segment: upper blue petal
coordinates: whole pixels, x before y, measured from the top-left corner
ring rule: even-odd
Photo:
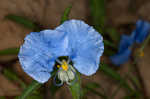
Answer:
[[[149,23],[145,21],[139,20],[139,22],[138,20],[136,24],[136,28],[133,32],[132,35],[134,35],[135,41],[137,43],[142,43],[146,38],[150,32],[150,23]]]
[[[58,32],[54,30],[44,30],[46,31],[37,32],[33,32],[26,36],[24,44],[21,46],[20,51],[18,56],[22,67],[26,73],[39,82],[42,83],[46,82],[50,77],[51,77],[50,72],[52,72],[56,57],[68,55],[66,48],[67,48],[67,45],[66,45],[68,41],[65,37],[65,34],[60,32]]]
[[[100,61],[100,57],[102,54],[104,50],[103,39],[101,35],[91,27],[87,24],[82,21],[76,20],[70,20],[63,23],[63,24],[56,28],[56,30],[62,32],[67,33],[67,35],[69,42],[69,48],[68,50],[70,54],[69,55],[69,56],[72,60],[74,64],[74,67],[81,73],[87,75],[91,75],[96,72],[99,66]]]

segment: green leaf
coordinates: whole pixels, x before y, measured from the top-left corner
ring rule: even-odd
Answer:
[[[27,28],[39,31],[39,27],[38,26],[34,24],[35,23],[30,20],[22,16],[12,15],[14,14],[7,14],[9,15],[5,16],[5,18],[11,20],[20,24]]]
[[[102,88],[103,91],[105,90],[98,84],[94,82],[91,82],[87,84],[86,85],[84,88],[84,94],[87,94],[85,93],[89,91],[99,96],[104,99],[107,99],[107,97],[104,92],[103,93],[101,92],[96,91],[95,89],[98,88]]]
[[[30,94],[41,86],[41,84],[34,80],[33,81],[23,92],[21,96],[17,97],[17,99],[26,99],[26,97],[30,95]]]
[[[7,48],[9,49],[5,49],[0,51],[0,55],[17,55],[19,52],[19,48]]]
[[[105,8],[105,0],[90,0],[90,6],[92,18],[94,26],[98,31],[101,31],[102,28],[104,28],[105,20],[105,11],[106,13]]]
[[[66,8],[61,18],[60,24],[61,22],[61,24],[65,21],[69,19],[69,17],[68,19],[72,6],[71,4],[70,6]]]
[[[4,69],[3,73],[5,77],[7,77],[9,80],[16,81],[20,84],[23,89],[26,88],[26,84],[17,76],[18,75],[11,70],[9,69]]]
[[[106,65],[108,64],[101,63],[101,67],[100,70],[106,75],[112,78],[117,81],[118,81],[118,84],[119,82],[121,86],[127,90],[127,92],[131,93],[132,91],[133,93],[133,90],[126,81],[125,79],[120,76],[120,74],[119,74],[115,71],[111,69],[111,68]]]
[[[77,80],[74,84],[69,86],[69,88],[72,94],[73,99],[80,99],[82,95],[81,86],[81,81],[80,74],[77,72],[76,76],[77,74]]]

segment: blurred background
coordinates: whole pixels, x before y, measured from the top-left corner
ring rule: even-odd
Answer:
[[[150,45],[148,44],[144,49],[144,55],[137,63],[135,67],[130,65],[135,65],[132,60],[130,60],[124,64],[118,67],[112,64],[109,58],[113,54],[117,53],[118,46],[120,39],[120,35],[125,34],[130,34],[135,28],[136,21],[139,19],[142,19],[146,21],[150,21],[150,0],[0,0],[0,99],[15,99],[15,97],[21,95],[23,89],[27,87],[31,83],[33,79],[31,78],[22,70],[17,57],[18,50],[20,46],[24,41],[24,37],[32,31],[35,30],[31,27],[27,28],[26,24],[24,24],[24,21],[19,24],[18,20],[13,17],[13,15],[17,16],[21,16],[27,19],[27,23],[32,22],[42,29],[53,29],[60,24],[61,18],[66,8],[70,5],[72,5],[72,7],[69,15],[69,19],[78,19],[83,20],[90,25],[94,26],[103,36],[107,43],[105,49],[106,49],[100,61],[108,65],[107,71],[100,68],[96,74],[90,77],[82,76],[82,85],[85,90],[83,95],[84,99],[148,99],[150,96],[150,50]],[[67,87],[67,84],[59,88],[53,86],[50,80],[26,99],[71,99],[72,96]],[[136,91],[138,90],[138,93],[128,93],[128,88],[126,88],[126,84]]]

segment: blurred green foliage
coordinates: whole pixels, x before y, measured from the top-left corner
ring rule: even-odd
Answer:
[[[99,96],[103,99],[108,99],[107,95],[105,95],[105,92],[103,88],[102,89],[102,85],[101,87],[100,84],[94,82],[91,82],[87,83],[84,87],[83,91],[86,96],[87,92],[89,92],[89,91],[94,94]],[[103,92],[96,91],[97,88],[101,88]]]
[[[26,89],[25,87],[25,89],[22,94],[22,95],[16,98],[17,99],[25,99],[30,95],[34,92],[32,91],[34,91],[40,87],[41,87],[41,84],[34,80],[33,81]]]
[[[130,86],[126,80],[120,76],[120,74],[115,71],[108,66],[107,64],[101,63],[100,68],[100,69],[103,73],[109,77],[113,78],[115,80],[119,83],[121,83],[119,84],[123,87],[130,93],[134,91]]]
[[[7,48],[9,49],[0,50],[0,55],[17,55],[19,52],[19,48]]]
[[[28,19],[22,16],[18,16],[13,14],[7,14],[9,15],[5,16],[5,18],[13,21],[22,25],[27,28],[37,31],[41,30],[40,29],[35,23]]]
[[[21,80],[17,74],[10,69],[6,69],[8,68],[4,69],[3,73],[5,77],[7,77],[9,80],[14,81],[20,84],[20,85],[23,89],[26,88],[26,84]]]
[[[120,34],[118,33],[117,32],[114,28],[108,28],[104,31],[106,31],[108,35],[115,44],[115,46],[118,41],[119,43],[120,38]]]
[[[89,0],[91,12],[93,25],[95,28],[96,29],[99,31],[101,32],[99,33],[103,33],[102,30],[104,28],[106,16],[105,13],[106,15],[105,6],[105,0]]]

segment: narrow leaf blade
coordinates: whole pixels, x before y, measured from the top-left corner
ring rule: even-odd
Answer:
[[[95,28],[100,31],[104,26],[105,20],[105,0],[90,0],[90,6],[91,12],[93,23]]]
[[[65,21],[69,19],[69,17],[68,19],[72,6],[71,4],[70,6],[66,8],[61,18],[60,24],[61,22],[61,24]]]
[[[41,86],[41,84],[34,80],[33,81],[23,92],[22,95],[17,98],[18,99],[26,99],[26,97],[30,95],[30,94]]]
[[[102,63],[101,65],[101,69],[100,69],[103,73],[117,81],[119,81],[120,85],[124,88],[127,89],[128,92],[133,92],[133,90],[129,85],[124,78],[123,78],[116,72],[107,66],[106,64]]]
[[[0,51],[0,55],[17,55],[19,52],[19,48],[7,48],[9,49],[5,49]]]
[[[20,84],[23,89],[26,88],[26,84],[17,76],[18,75],[11,70],[9,69],[4,69],[3,73],[5,77],[6,77],[10,80],[12,81],[16,81]]]
[[[105,95],[105,93],[99,92],[95,90],[96,88],[101,88],[101,86],[98,84],[94,82],[90,82],[90,83],[86,84],[86,86],[84,87],[84,92],[86,94],[86,92],[90,91],[90,92],[92,92],[93,94],[95,94],[101,97],[101,98],[103,98],[103,99],[107,99],[107,96]],[[102,89],[103,89],[103,88]],[[104,91],[104,90],[103,90]]]
[[[22,25],[27,28],[35,30],[37,30],[35,29],[39,30],[38,26],[34,24],[35,23],[30,20],[22,16],[12,15],[14,14],[7,14],[9,15],[5,16],[5,18],[13,21]]]

